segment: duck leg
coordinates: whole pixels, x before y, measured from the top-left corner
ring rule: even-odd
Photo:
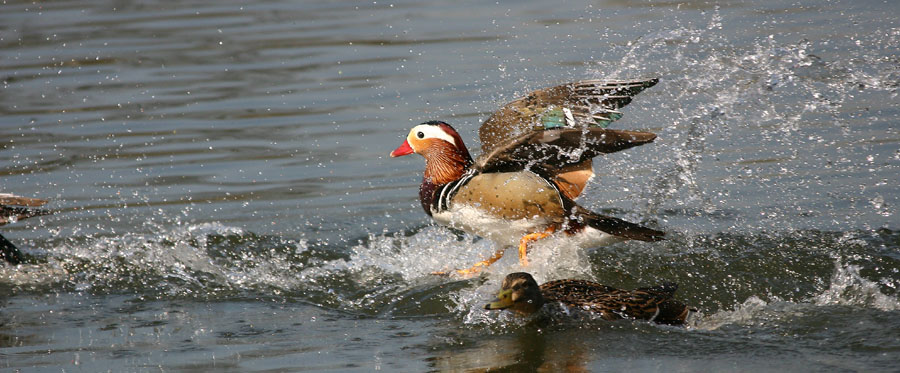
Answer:
[[[523,266],[528,266],[527,253],[527,246],[529,242],[535,241],[546,237],[550,235],[555,232],[555,227],[552,226],[543,232],[539,232],[528,234],[522,237],[518,248],[519,254],[520,264]]]
[[[504,254],[506,248],[504,247],[496,252],[489,258],[485,260],[475,263],[472,267],[465,269],[460,269],[454,271],[460,275],[467,276],[472,275],[479,272],[483,267],[489,266],[500,259]],[[432,272],[432,274],[439,275],[446,275],[448,272]]]
[[[465,269],[456,270],[457,273],[461,275],[469,275],[474,274],[478,272],[483,268],[480,267],[485,267],[489,266],[500,259],[504,254],[506,248],[504,248],[499,250],[495,252],[493,256],[487,259],[474,264],[471,268]]]
[[[535,241],[549,236],[555,232],[557,228],[550,226],[543,232],[539,232],[528,234],[522,237],[518,248],[520,263],[523,267],[528,265],[527,254],[527,246],[529,242]],[[489,266],[501,259],[505,252],[506,246],[496,252],[488,259],[475,263],[472,267],[465,269],[460,269],[454,271],[459,275],[468,276],[477,273],[485,267]],[[432,274],[439,275],[446,275],[448,272],[432,272]]]

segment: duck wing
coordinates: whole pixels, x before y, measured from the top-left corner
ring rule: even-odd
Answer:
[[[475,163],[475,167],[483,172],[510,172],[532,167],[543,169],[554,175],[561,169],[569,166],[578,165],[590,160],[600,154],[615,152],[651,142],[657,138],[655,134],[647,132],[622,130],[614,130],[596,127],[579,129],[573,128],[561,128],[528,132],[494,148],[491,152],[482,154]]]
[[[482,146],[483,161],[487,164],[493,154],[505,154],[509,147],[514,145],[524,137],[550,129],[563,128],[582,128],[605,127],[622,116],[618,109],[630,103],[633,96],[657,83],[659,79],[645,79],[624,81],[590,80],[568,83],[535,91],[524,97],[509,103],[489,117],[479,128],[479,136]],[[552,169],[553,173],[549,176],[566,198],[574,199],[578,197],[594,174],[590,158],[577,163],[569,163]],[[577,142],[567,150],[570,154],[577,151],[583,144]],[[514,168],[517,164],[505,164]]]
[[[18,196],[6,193],[0,193],[0,225],[4,225],[14,221],[36,216],[52,214],[49,210],[29,208],[41,206],[47,203],[47,200]]]
[[[12,205],[21,206],[36,207],[41,206],[47,203],[49,201],[42,199],[32,198],[19,196],[7,193],[0,193],[0,205]]]
[[[479,137],[482,144],[482,153],[487,154],[506,143],[526,133],[561,127],[604,127],[623,116],[618,110],[631,102],[633,96],[658,83],[658,79],[644,79],[642,80],[588,80],[573,82],[538,90],[509,103],[491,115],[479,128]]]

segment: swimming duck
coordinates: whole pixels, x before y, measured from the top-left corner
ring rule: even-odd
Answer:
[[[672,299],[677,287],[675,283],[668,283],[658,286],[633,290],[622,290],[589,281],[570,279],[551,281],[539,286],[530,274],[522,272],[508,274],[503,282],[497,300],[484,306],[488,310],[497,310],[508,309],[523,315],[530,315],[538,311],[546,304],[559,303],[571,308],[580,309],[598,314],[605,320],[631,319],[648,320],[661,324],[674,325],[682,325],[692,309],[680,302]]]
[[[617,109],[628,104],[632,96],[655,84],[657,79],[632,81],[580,81],[535,91],[504,106],[483,123],[478,133],[483,146],[481,158],[473,160],[459,133],[446,122],[430,121],[412,128],[403,144],[390,153],[391,158],[416,153],[425,157],[426,165],[419,193],[421,203],[426,213],[439,223],[493,240],[502,247],[493,256],[467,269],[457,270],[459,274],[472,274],[500,259],[507,247],[518,245],[520,262],[527,266],[527,243],[560,231],[577,238],[576,244],[583,247],[600,246],[624,240],[657,241],[663,239],[663,232],[587,210],[574,202],[593,175],[592,158],[600,154],[615,152],[654,141],[656,135],[648,132],[605,129],[606,124],[622,117]]]
[[[51,212],[47,210],[31,208],[41,206],[47,203],[47,200],[18,196],[6,193],[0,193],[0,226],[15,222],[19,220],[31,217],[50,214]],[[15,265],[21,263],[23,257],[18,248],[0,234],[0,257],[9,263]]]

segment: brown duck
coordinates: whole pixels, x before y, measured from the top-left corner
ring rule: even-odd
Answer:
[[[569,279],[548,282],[539,286],[529,273],[520,272],[510,274],[505,278],[497,300],[484,306],[488,310],[508,309],[523,315],[530,315],[541,309],[545,304],[560,303],[567,307],[584,310],[598,314],[605,320],[634,319],[653,321],[660,324],[675,325],[683,324],[692,309],[680,302],[672,299],[677,288],[677,284],[669,283],[658,286],[633,290],[621,290],[590,281]]]
[[[47,210],[33,208],[42,206],[48,202],[47,200],[18,196],[6,193],[0,193],[0,226],[31,217],[50,214],[51,212]],[[4,260],[11,264],[17,264],[21,263],[23,257],[20,251],[9,241],[0,234],[0,256]]]
[[[458,273],[469,274],[500,259],[506,247],[518,245],[521,264],[527,265],[527,243],[558,231],[577,238],[578,246],[593,247],[630,239],[646,241],[660,241],[665,233],[616,218],[589,211],[574,202],[592,176],[592,158],[600,154],[616,152],[653,141],[657,135],[647,132],[604,129],[606,124],[622,117],[618,109],[628,104],[632,96],[657,83],[657,79],[636,81],[581,81],[539,90],[506,105],[485,121],[479,131],[483,154],[474,161],[457,131],[442,121],[426,122],[411,129],[404,143],[390,154],[392,158],[417,153],[425,158],[426,166],[419,194],[424,211],[439,223],[490,239],[502,247],[494,256]]]

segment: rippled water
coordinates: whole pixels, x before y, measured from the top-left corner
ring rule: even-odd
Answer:
[[[3,227],[3,234],[31,256],[27,264],[0,268],[0,367],[15,369],[114,371],[173,370],[549,370],[892,370],[900,354],[900,228],[897,224],[900,170],[900,6],[890,1],[823,1],[806,5],[787,1],[711,3],[646,1],[488,3],[348,2],[29,2],[5,1],[0,6],[0,185],[5,192],[50,198],[57,214]],[[431,276],[432,271],[466,266],[495,250],[492,243],[431,224],[415,199],[424,162],[416,158],[388,159],[411,125],[436,118],[452,122],[473,149],[478,126],[494,109],[529,90],[577,79],[659,77],[661,83],[638,96],[614,127],[654,131],[661,137],[653,144],[594,160],[600,174],[579,203],[635,221],[656,221],[671,237],[662,243],[631,242],[578,251],[561,238],[536,243],[530,270],[540,282],[565,277],[587,278],[618,287],[639,287],[670,280],[680,284],[679,298],[702,310],[685,329],[635,322],[574,321],[563,325],[532,326],[510,315],[482,311],[505,273],[520,270],[515,257],[504,258],[482,277],[466,280]]]

